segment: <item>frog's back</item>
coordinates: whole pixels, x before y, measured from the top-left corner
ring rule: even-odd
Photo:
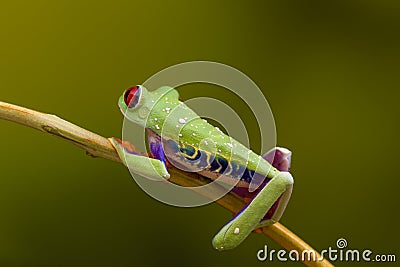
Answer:
[[[234,139],[226,135],[219,129],[213,126],[206,121],[200,118],[196,118],[186,124],[180,131],[178,140],[166,137],[163,138],[165,152],[169,161],[178,167],[191,171],[199,173],[214,180],[220,178],[228,183],[243,187],[247,187],[255,176],[262,180],[267,176],[272,177],[277,170],[270,165],[267,161]]]
[[[188,171],[195,171],[212,179],[216,179],[223,176],[227,182],[236,184],[239,186],[247,186],[255,176],[262,177],[272,177],[278,171],[270,165],[267,161],[234,139],[225,134],[218,128],[210,124],[205,120],[199,117],[196,113],[183,103],[176,98],[177,93],[176,90],[171,90],[167,93],[162,95],[156,103],[157,108],[153,109],[148,118],[149,123],[147,127],[160,137],[161,135],[164,145],[165,153],[170,162]]]

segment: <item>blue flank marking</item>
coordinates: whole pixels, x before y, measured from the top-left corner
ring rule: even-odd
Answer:
[[[242,180],[250,184],[255,173],[255,171],[254,170],[250,170],[247,168],[246,168],[241,178],[241,180]]]
[[[209,170],[215,172],[219,167],[220,169],[220,166],[216,158],[211,162]],[[218,173],[220,173],[219,171]]]
[[[186,158],[191,161],[195,161],[199,159],[201,159],[200,158],[202,154],[199,150],[195,150],[194,148],[190,146],[185,146],[187,147],[182,147],[180,148],[180,152],[187,156]]]
[[[211,159],[204,152],[197,149],[191,146],[184,146],[179,144],[172,140],[167,140],[168,144],[176,153],[181,155],[185,157],[185,159],[191,162],[199,168],[206,168],[207,170],[221,174],[225,174],[236,179],[240,179],[240,180],[250,184],[252,180],[255,173],[255,170],[250,170],[244,166],[238,164],[234,162],[230,162],[230,165],[225,158],[216,156],[214,157],[212,162],[207,162]],[[163,154],[163,158],[165,161],[165,157]]]
[[[168,145],[172,148],[173,152],[174,150],[176,154],[177,151],[179,151],[179,149],[178,145],[175,141],[171,140],[167,140]]]

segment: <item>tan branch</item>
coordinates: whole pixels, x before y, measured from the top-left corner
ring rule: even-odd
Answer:
[[[108,139],[82,128],[51,114],[43,113],[4,102],[0,102],[0,119],[7,120],[21,124],[61,138],[83,149],[89,154],[94,157],[99,157],[111,160],[117,162],[121,162],[116,152]],[[310,246],[280,223],[276,223],[262,229],[264,234],[272,239],[288,251],[293,250],[297,250],[300,256],[303,250],[315,251],[318,259],[319,254]],[[171,177],[170,181],[181,186],[194,187],[206,184],[208,180],[195,173],[190,173],[184,172],[172,166],[169,170]],[[232,192],[217,201],[218,204],[234,213],[238,212],[245,205],[244,200]],[[322,261],[304,261],[303,263],[308,266],[334,266],[325,259]]]

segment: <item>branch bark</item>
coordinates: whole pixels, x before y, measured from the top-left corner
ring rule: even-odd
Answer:
[[[6,120],[21,124],[61,138],[85,150],[87,154],[121,163],[117,153],[108,139],[78,126],[51,114],[44,113],[0,101],[0,119]],[[295,250],[301,255],[302,251],[306,250],[315,252],[318,260],[320,256],[313,248],[279,222],[262,229],[263,234],[264,234],[276,242],[288,251]],[[194,187],[206,184],[208,180],[195,173],[184,172],[176,168],[172,167],[168,169],[171,175],[170,181],[181,186]],[[223,207],[234,213],[242,209],[245,203],[240,197],[233,193],[229,193],[216,202]],[[307,266],[322,266],[327,267],[334,266],[325,259],[321,261],[308,261],[307,259],[302,262]]]

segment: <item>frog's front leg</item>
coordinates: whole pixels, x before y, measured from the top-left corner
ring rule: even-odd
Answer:
[[[159,180],[169,179],[170,176],[168,172],[166,167],[165,162],[159,159],[155,159],[151,158],[138,154],[124,146],[120,139],[114,138],[109,139],[116,150],[120,158],[125,166],[129,168],[129,170],[140,175],[142,175],[150,179]]]
[[[245,208],[223,227],[213,239],[213,246],[219,250],[225,250],[234,248],[240,244],[252,231],[260,226],[259,224],[262,219],[275,202],[281,197],[280,202],[285,205],[290,197],[291,189],[294,181],[292,175],[288,172],[278,172],[265,186],[258,194]],[[278,220],[282,212],[277,210],[277,217],[262,223],[263,225],[272,223]]]

